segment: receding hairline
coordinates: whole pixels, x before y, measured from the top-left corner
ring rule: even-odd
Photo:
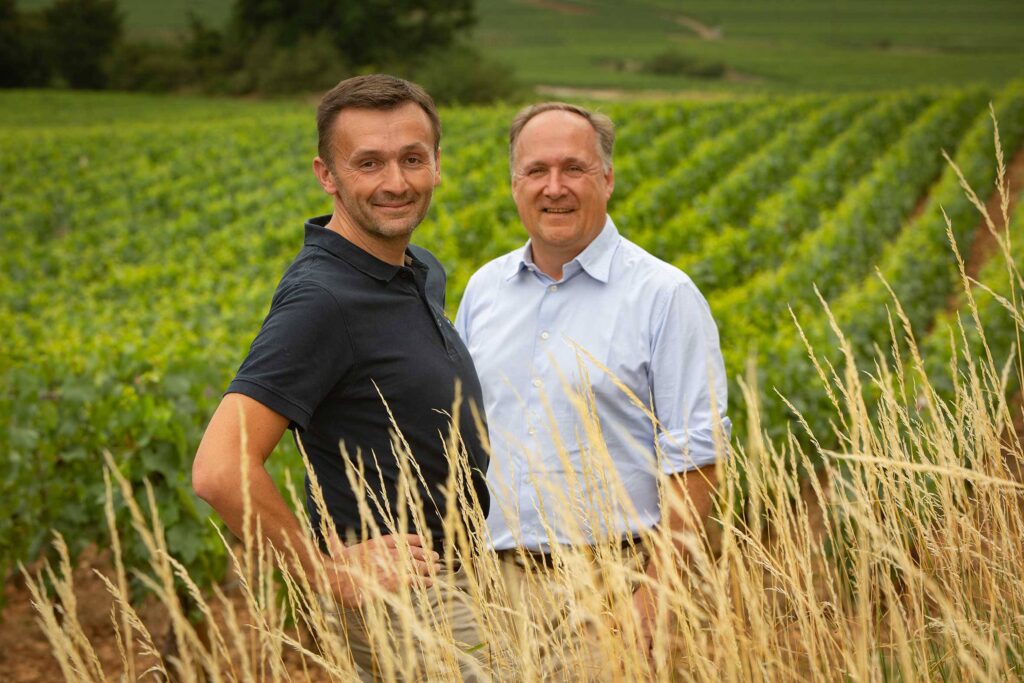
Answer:
[[[509,164],[513,174],[516,155],[516,147],[522,132],[529,123],[539,116],[551,112],[563,112],[579,117],[588,124],[594,133],[598,153],[605,171],[611,170],[612,166],[615,133],[614,124],[609,117],[599,112],[595,112],[578,105],[562,102],[552,101],[532,104],[521,109],[514,117],[509,129]]]

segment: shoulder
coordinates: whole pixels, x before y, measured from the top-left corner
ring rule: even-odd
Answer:
[[[427,273],[426,286],[428,297],[434,300],[441,308],[445,308],[446,295],[447,275],[442,263],[428,250],[418,245],[408,244],[408,250],[411,255],[427,267]]]
[[[286,276],[281,282],[274,294],[263,328],[268,331],[272,329],[278,334],[288,337],[310,333],[322,334],[326,329],[342,329],[346,328],[345,304],[332,289],[315,280],[306,278],[290,278]]]
[[[313,245],[306,245],[299,253],[283,274],[274,293],[274,304],[282,297],[301,297],[307,300],[333,301],[336,305],[341,305],[338,295],[347,291],[358,281],[358,274],[344,262],[327,254],[320,247]]]
[[[498,288],[500,284],[506,281],[522,258],[523,246],[517,249],[491,260],[479,268],[469,279],[466,289],[467,293],[471,291],[483,293]]]
[[[707,321],[712,319],[711,309],[706,299],[691,278],[679,268],[658,258],[623,237],[616,257],[613,279],[623,290],[629,292],[625,296],[630,299],[630,305],[638,311],[645,311],[652,329],[661,329],[667,320]]]
[[[628,287],[642,287],[644,291],[656,294],[658,298],[683,294],[703,298],[696,285],[688,275],[677,267],[656,257],[624,237],[621,241],[614,265],[616,271],[614,275]]]
[[[301,304],[340,307],[340,303],[334,291],[346,291],[342,286],[346,273],[338,272],[337,268],[330,267],[320,255],[314,252],[300,255],[285,272],[277,286],[272,302],[272,308],[284,304]]]
[[[443,274],[444,270],[442,265],[438,259],[430,251],[423,247],[415,244],[410,243],[407,248],[414,257],[426,265],[432,270],[437,269]]]

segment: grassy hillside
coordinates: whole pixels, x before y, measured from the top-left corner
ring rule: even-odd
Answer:
[[[312,118],[315,105],[292,100],[268,101],[186,96],[155,96],[118,92],[30,91],[0,90],[0,128],[53,128],[151,122],[166,124],[170,119],[179,123],[256,117],[293,112],[308,112]]]
[[[685,87],[767,90],[886,88],[925,84],[953,84],[979,80],[997,82],[1020,74],[1024,58],[1024,4],[1000,0],[966,3],[953,0],[899,0],[895,2],[821,2],[802,0],[769,3],[731,0],[680,2],[672,0],[535,0],[480,0],[479,41],[495,54],[516,66],[521,76],[530,83],[573,86],[669,89]],[[728,68],[724,80],[708,80],[649,75],[638,71],[644,61],[663,50],[675,50],[694,59],[722,63]]]
[[[809,90],[889,89],[922,85],[959,85],[975,82],[998,84],[1024,73],[1024,3],[1011,0],[945,0],[843,1],[789,0],[768,3],[749,0],[533,0],[478,0],[479,23],[473,38],[484,51],[513,65],[521,79],[532,85],[635,90],[719,90],[731,92],[791,92]],[[130,37],[172,37],[186,25],[186,11],[192,11],[212,25],[221,25],[230,13],[230,0],[172,0],[162,3],[120,0]],[[713,78],[651,74],[642,67],[652,57],[669,50],[719,74]],[[21,7],[44,7],[49,0],[20,0]]]

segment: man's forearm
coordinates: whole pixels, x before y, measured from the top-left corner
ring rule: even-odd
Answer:
[[[248,464],[248,494],[250,505],[249,533],[255,535],[259,531],[287,560],[293,569],[301,569],[311,575],[323,558],[317,548],[310,541],[307,532],[287,504],[266,470],[261,465]],[[226,480],[205,498],[237,538],[245,539],[245,494],[242,484],[242,472],[233,480]]]
[[[249,533],[255,533],[258,521],[260,532],[289,562],[296,563],[308,572],[320,558],[318,552],[314,555],[303,528],[281,495],[265,468],[265,463],[287,427],[288,419],[247,396],[229,393],[224,398],[214,414],[201,442],[193,465],[192,482],[196,493],[210,504],[238,538],[245,539],[245,495],[243,479],[248,479],[248,496],[251,514]]]
[[[633,594],[633,605],[638,618],[640,645],[649,657],[657,611],[654,585],[662,584],[676,568],[675,558],[681,558],[684,563],[689,559],[689,551],[684,545],[683,534],[694,531],[703,524],[711,508],[716,474],[714,464],[678,475],[671,475],[666,482],[660,503],[662,512],[661,524],[668,526],[669,536],[674,547],[665,566],[661,563],[665,555],[654,548],[646,568],[646,574],[652,581],[641,584]]]
[[[683,545],[681,538],[682,534],[698,530],[704,523],[711,509],[716,481],[716,466],[712,464],[697,469],[674,475],[670,475],[665,483],[661,503],[662,517],[661,524],[667,524],[670,538],[675,547],[674,555],[686,559],[690,553]],[[659,575],[659,553],[652,553],[646,573],[653,578],[657,579]]]

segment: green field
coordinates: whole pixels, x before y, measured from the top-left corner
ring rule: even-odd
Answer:
[[[981,80],[996,83],[1021,74],[1024,57],[1024,5],[1000,0],[972,3],[954,1],[900,0],[896,2],[818,2],[802,0],[769,3],[728,0],[679,3],[670,0],[527,2],[481,1],[479,40],[495,55],[515,65],[521,76],[529,83],[601,88],[688,89],[777,90],[888,88],[925,84],[959,84]],[[637,66],[651,55],[672,48],[697,59],[723,62],[730,70],[726,80],[685,79],[636,73]],[[720,35],[704,38],[687,20],[695,20]]]
[[[180,96],[154,98],[119,92],[94,92],[86,94],[70,91],[0,91],[0,129],[13,128],[47,128],[106,126],[117,124],[138,124],[145,123],[166,124],[170,121],[180,124],[278,116],[282,114],[305,112],[311,117],[315,115],[315,104],[312,100],[306,105],[298,101],[251,101],[238,99]]]
[[[0,320],[6,336],[0,356],[0,451],[6,455],[0,470],[0,569],[37,553],[55,526],[81,547],[101,533],[95,523],[104,492],[99,463],[109,450],[134,480],[153,479],[173,550],[201,576],[215,577],[219,547],[188,484],[189,465],[205,423],[258,327],[278,278],[301,245],[303,219],[331,209],[309,170],[316,138],[309,106],[94,94],[0,93],[0,143],[5,151],[0,164]],[[842,361],[813,287],[830,303],[860,358],[889,343],[891,298],[873,271],[878,266],[902,301],[913,332],[928,343],[931,367],[946,368],[947,317],[955,310],[956,266],[947,241],[945,210],[960,250],[968,254],[979,220],[939,152],[945,148],[986,200],[995,176],[989,102],[993,101],[1008,155],[1024,146],[1024,83],[993,89],[916,90],[900,94],[751,98],[709,103],[612,104],[605,109],[619,124],[612,214],[625,235],[691,274],[708,298],[720,328],[729,377],[744,376],[750,358],[758,362],[767,428],[778,437],[797,425],[773,389],[782,391],[826,441],[831,411],[789,317],[792,309],[825,362]],[[444,180],[414,240],[434,251],[449,271],[448,305],[453,314],[469,275],[487,261],[525,240],[509,195],[504,135],[511,109],[444,110]],[[732,385],[730,410],[737,425],[743,425],[741,392]],[[1010,333],[989,337],[997,355],[1009,353]]]
[[[472,37],[484,52],[513,66],[519,77],[528,84],[592,89],[725,91],[730,92],[789,92],[815,90],[889,89],[922,85],[998,84],[1024,74],[1024,4],[1011,0],[936,0],[850,1],[785,0],[778,2],[757,2],[750,0],[700,0],[685,3],[674,0],[478,0],[479,23]],[[212,25],[222,25],[230,13],[230,0],[177,0],[161,3],[121,0],[130,38],[174,38],[186,25],[186,11],[192,11]],[[669,49],[698,61],[724,65],[724,77],[708,79],[644,73],[641,67],[647,59]],[[46,6],[47,0],[19,0],[23,8]]]

